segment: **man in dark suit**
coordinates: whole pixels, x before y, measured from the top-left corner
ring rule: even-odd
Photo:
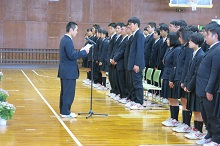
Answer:
[[[75,94],[76,79],[79,77],[79,71],[77,63],[77,59],[79,58],[86,57],[86,56],[89,52],[89,48],[84,48],[77,52],[76,51],[73,44],[72,39],[72,38],[76,36],[78,32],[78,25],[74,22],[69,22],[66,27],[66,33],[63,37],[60,42],[60,60],[58,72],[58,76],[60,79],[61,84],[60,99],[60,106],[59,104],[61,117],[66,118],[73,118],[78,116],[74,113],[71,113],[71,106],[73,102]]]
[[[139,28],[140,26],[140,21],[137,17],[133,17],[128,20],[128,27],[132,30],[133,34],[133,39],[130,47],[130,51],[128,61],[128,69],[132,74],[132,79],[134,90],[135,95],[136,97],[135,104],[134,104],[129,108],[135,110],[143,109],[143,93],[142,74],[142,70],[143,70],[145,66],[144,59],[144,38],[143,34]]]
[[[220,81],[220,75],[219,77],[220,69],[220,42],[219,44],[220,38],[220,26],[216,23],[211,23],[205,26],[205,28],[207,33],[206,40],[207,44],[211,46],[210,47],[204,56],[199,67],[197,72],[196,83],[196,93],[201,99],[201,111],[204,122],[207,123],[206,128],[208,132],[206,136],[202,139],[198,141],[197,140],[197,144],[205,144],[202,146],[207,146],[216,145],[220,144],[220,118],[214,115],[214,109],[216,102],[216,96],[218,85]]]

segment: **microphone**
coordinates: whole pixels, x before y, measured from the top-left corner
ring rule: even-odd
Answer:
[[[97,44],[92,40],[87,37],[86,40],[91,43],[95,45]]]

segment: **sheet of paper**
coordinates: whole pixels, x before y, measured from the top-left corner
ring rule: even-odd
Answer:
[[[86,50],[90,48],[91,48],[92,45],[90,44],[88,44],[81,49],[82,50]]]

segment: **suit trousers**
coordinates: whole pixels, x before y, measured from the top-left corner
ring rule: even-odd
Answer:
[[[61,84],[60,99],[60,106],[59,104],[60,110],[60,114],[65,115],[69,115],[71,112],[71,107],[74,99],[75,93],[76,79],[60,79]]]
[[[142,80],[143,76],[142,74],[142,70],[141,70],[137,73],[132,70],[131,73],[132,71],[132,79],[134,91],[136,99],[134,102],[139,103],[142,105],[143,103],[143,87]]]
[[[127,98],[128,94],[126,82],[125,70],[118,70],[117,68],[117,73],[118,83],[120,94],[120,98]]]
[[[204,121],[208,121],[205,123],[207,123],[206,128],[208,132],[208,133],[205,138],[207,139],[208,138],[212,138],[212,141],[218,143],[220,143],[220,118],[218,118],[215,116],[213,116],[215,104],[215,98],[216,98],[214,94],[212,102],[206,99],[208,98],[204,97],[201,97],[201,107],[202,117]]]

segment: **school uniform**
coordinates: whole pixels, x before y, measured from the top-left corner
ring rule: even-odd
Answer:
[[[202,59],[204,55],[204,52],[201,47],[199,50],[191,55],[192,58],[188,68],[188,72],[184,81],[184,86],[191,92],[187,93],[187,104],[186,108],[190,111],[196,112],[200,112],[200,99],[196,94],[195,89],[196,91],[196,75],[199,65],[200,64]]]
[[[118,47],[118,48],[115,53],[113,59],[116,63],[117,62],[116,66],[117,76],[117,81],[118,81],[117,83],[119,88],[120,94],[120,98],[127,98],[127,91],[128,93],[127,88],[125,75],[124,62],[124,57],[125,47],[126,49],[128,39],[126,35],[119,44]]]
[[[127,91],[127,99],[132,100],[130,101],[134,101],[135,99],[135,97],[134,92],[130,92],[133,91],[134,91],[132,83],[132,75],[130,71],[128,69],[128,59],[130,51],[130,47],[133,39],[133,35],[129,35],[131,36],[128,36],[128,39],[124,54],[124,65],[126,81],[127,89],[128,93]]]
[[[214,112],[216,101],[216,94],[218,89],[218,85],[220,81],[220,75],[219,77],[220,69],[220,57],[219,59],[220,53],[220,43],[218,42],[214,44],[213,44],[204,56],[200,64],[197,72],[196,83],[196,93],[201,99],[201,107],[202,111],[201,111],[203,119],[204,120],[206,124],[206,128],[208,132],[208,133],[205,137],[205,139],[212,138],[212,141],[220,144],[220,118],[214,115],[215,111]],[[207,92],[213,95],[213,100],[211,101],[207,100],[206,94]]]
[[[128,61],[128,69],[132,74],[132,83],[134,91],[132,92],[134,93],[136,98],[134,102],[136,103],[143,104],[143,92],[142,75],[142,70],[143,70],[145,66],[144,57],[144,38],[143,34],[139,28],[133,35],[134,35],[133,38],[130,48],[130,51]],[[134,69],[134,65],[139,66],[139,71],[138,73],[134,72],[133,67]]]
[[[204,52],[206,52],[210,46],[207,44],[205,40],[204,40],[203,44],[201,45],[201,49],[202,48]]]
[[[162,42],[160,47],[159,48],[158,53],[158,57],[156,63],[156,65],[157,69],[161,70],[161,74],[163,71],[163,62],[162,61],[167,50],[168,46],[166,41],[166,37],[165,39],[163,38],[162,37]]]
[[[154,45],[153,43],[151,55],[149,61],[149,67],[154,69],[156,66],[156,65],[158,58],[158,51],[160,50],[161,42],[162,44],[162,39],[159,38],[158,40],[155,40]]]
[[[111,87],[110,93],[115,93],[114,84],[113,86],[114,82],[113,75],[113,71],[114,67],[113,66],[110,62],[111,55],[115,44],[117,38],[117,34],[115,33],[116,34],[112,34],[114,35],[110,37],[108,50],[107,57],[108,62],[107,60],[107,62],[109,74],[109,76],[108,74],[109,80]]]
[[[102,41],[101,46],[99,51],[100,53],[98,60],[98,61],[103,63],[102,64],[100,67],[100,71],[104,71],[107,72],[108,71],[107,62],[108,61],[107,56],[109,44],[108,43],[108,39],[106,38],[105,37]]]
[[[162,97],[167,99],[168,98],[172,98],[172,92],[173,92],[169,85],[169,80],[171,76],[171,73],[177,57],[180,51],[181,47],[180,46],[176,46],[178,47],[168,48],[165,54],[163,59],[164,61],[164,69],[162,74],[161,77],[163,79],[161,95]]]
[[[171,97],[178,99],[179,99],[183,97],[187,98],[186,97],[185,92],[181,87],[181,83],[183,83],[186,75],[187,73],[189,62],[191,60],[190,56],[191,56],[193,52],[194,51],[187,46],[189,45],[185,45],[183,46],[182,46],[180,51],[177,57],[177,59],[171,76],[171,80],[170,81],[174,83],[174,89],[173,87],[174,92],[174,96]]]

